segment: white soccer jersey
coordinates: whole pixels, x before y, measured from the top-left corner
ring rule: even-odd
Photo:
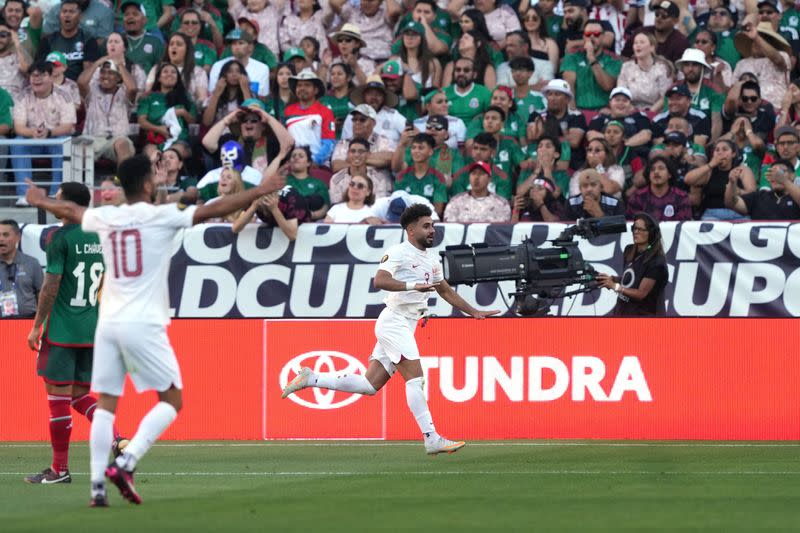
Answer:
[[[378,268],[390,273],[394,279],[404,282],[425,283],[435,283],[443,280],[442,266],[438,255],[430,250],[423,251],[415,248],[408,240],[387,249]],[[384,301],[388,308],[410,317],[419,317],[427,308],[427,302],[432,294],[411,290],[413,291],[389,292]]]
[[[85,232],[98,232],[102,246],[106,270],[99,313],[99,321],[149,323],[166,325],[170,322],[169,311],[168,275],[171,257],[169,253],[174,237],[180,229],[192,226],[193,215],[196,207],[191,206],[181,210],[175,203],[157,206],[142,201],[133,205],[107,206],[85,210],[81,227]]]

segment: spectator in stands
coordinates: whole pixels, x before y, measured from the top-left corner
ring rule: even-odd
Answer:
[[[350,67],[354,74],[353,81],[355,85],[361,85],[365,84],[370,76],[374,73],[376,65],[375,61],[366,55],[362,55],[362,50],[366,53],[366,43],[358,26],[351,24],[346,24],[338,31],[330,34],[331,40],[336,43],[340,53],[338,57],[332,59],[330,53],[326,54],[323,64],[332,65],[338,63],[345,63]]]
[[[766,144],[774,129],[776,118],[773,107],[761,99],[761,88],[759,83],[752,81],[739,81],[734,84],[726,95],[722,112],[722,131],[735,135],[742,135],[748,146],[754,151],[761,154],[765,152]]]
[[[719,2],[717,6],[710,10],[710,15],[708,19],[707,29],[715,37],[716,55],[733,69],[741,58],[734,43],[734,31],[736,24],[736,19],[734,15],[734,8],[726,1]],[[695,33],[695,39],[700,38],[702,31]],[[695,46],[699,48],[706,50],[703,46]],[[732,77],[728,82],[732,82]]]
[[[133,62],[126,54],[126,42],[122,34],[118,32],[112,32],[106,40],[105,45],[108,60],[112,61],[117,65],[124,65],[133,78],[135,82],[137,90],[136,100],[145,93],[146,87],[146,73],[141,66]],[[99,77],[99,71],[95,71],[95,78]]]
[[[161,149],[166,148],[178,139],[188,139],[188,125],[196,122],[196,108],[194,103],[188,95],[177,67],[169,63],[162,63],[157,70],[156,77],[151,93],[141,99],[138,104],[137,111],[138,122],[142,131],[146,133],[146,143],[157,145]]]
[[[425,30],[421,23],[411,21],[401,31],[399,54],[391,58],[398,62],[400,68],[398,74],[402,76],[403,82],[403,95],[407,100],[414,101],[418,100],[421,90],[441,86],[442,69],[441,65],[429,48],[425,36]],[[420,5],[431,6],[424,0]]]
[[[217,186],[216,196],[206,203],[211,203],[218,200],[223,197],[238,193],[245,190],[243,179],[239,171],[230,167],[222,169]],[[239,210],[219,218],[211,219],[207,222],[212,223],[235,223],[246,210],[240,208]]]
[[[450,86],[455,81],[458,85],[458,77],[457,66],[461,60],[470,60],[472,65],[470,81],[474,80],[489,89],[493,89],[496,85],[496,71],[489,51],[491,46],[475,29],[463,34],[456,43],[458,55],[454,60],[447,64],[444,70],[442,81],[442,86]]]
[[[272,53],[277,55],[280,51],[278,36],[278,30],[283,13],[285,0],[228,0],[228,12],[234,20],[244,18],[255,21],[259,27],[259,32],[257,36],[253,36],[253,40],[264,44]]]
[[[328,49],[328,43],[325,29],[331,21],[332,13],[329,9],[323,9],[316,0],[300,0],[296,3],[297,11],[284,17],[278,30],[281,52],[293,47],[300,47],[301,40],[307,36],[314,37],[319,44],[319,49],[320,58]]]
[[[525,189],[525,192],[518,192],[514,200],[514,206],[511,217],[511,222],[525,222],[529,221],[542,222],[557,222],[562,220],[564,210],[563,197],[556,195],[556,185],[551,179],[544,177],[532,177],[529,184]]]
[[[601,287],[616,291],[618,300],[614,310],[615,316],[664,316],[666,312],[664,289],[669,280],[668,271],[658,222],[645,213],[636,213],[632,227],[633,243],[627,246],[623,254],[624,263],[621,276],[613,276],[602,273],[597,277]]]
[[[398,33],[401,37],[392,45],[392,53],[396,54],[402,40],[402,34],[411,22],[419,23],[422,38],[433,56],[446,56],[450,50],[453,40],[449,32],[450,18],[449,14],[438,8],[436,0],[416,0],[410,12],[400,21]]]
[[[452,176],[465,165],[460,152],[449,147],[446,143],[449,123],[445,117],[438,115],[430,115],[427,119],[423,132],[432,136],[435,141],[435,147],[430,163],[432,167],[441,173],[445,180],[445,184],[449,188],[452,183]],[[401,172],[413,164],[410,146],[414,137],[418,131],[414,128],[408,127],[401,137],[401,141],[392,158],[392,170],[397,173]]]
[[[625,87],[630,90],[633,106],[639,109],[656,113],[660,112],[664,106],[663,101],[664,95],[673,82],[674,69],[671,63],[656,55],[656,43],[655,36],[651,33],[642,32],[637,34],[633,39],[632,51],[633,57],[623,63],[617,82],[618,87]]]
[[[335,125],[332,111],[318,101],[325,94],[325,86],[321,79],[310,69],[305,69],[297,75],[290,78],[290,86],[298,101],[288,106],[285,112],[287,129],[297,144],[309,146],[312,152],[312,158],[315,164],[322,166],[327,166],[335,144]]]
[[[506,118],[504,111],[500,108],[496,106],[490,106],[483,116],[483,132],[492,135],[497,140],[496,156],[493,163],[502,169],[504,173],[513,178],[520,169],[529,165],[525,160],[525,156],[514,139],[503,135],[502,132]],[[511,199],[510,191],[498,191],[505,199]]]
[[[470,156],[465,158],[465,165],[454,174],[449,193],[451,197],[462,192],[469,190],[469,165],[476,161],[482,161],[489,164],[492,172],[492,179],[489,185],[489,190],[505,198],[511,198],[512,188],[512,180],[510,175],[499,166],[497,157],[498,143],[496,136],[487,132],[482,132],[474,137],[471,147],[467,150]]]
[[[187,36],[192,41],[194,64],[202,69],[208,74],[212,66],[218,60],[217,49],[224,47],[224,40],[220,29],[208,11],[194,8],[187,8],[180,13],[180,22],[177,32]],[[212,35],[213,43],[200,37],[202,28],[208,28]]]
[[[614,54],[620,54],[625,43],[625,31],[627,10],[627,6],[625,0],[592,0],[592,5],[588,12],[589,19],[606,22],[611,26],[614,34],[614,41],[612,46],[607,47]]]
[[[526,144],[526,129],[528,116],[524,115],[524,119],[519,116],[514,98],[514,94],[510,87],[504,86],[498,86],[493,90],[490,102],[490,107],[498,107],[504,112],[505,116],[504,125],[501,134],[505,137],[511,138],[515,142],[519,144]],[[470,138],[482,130],[483,115],[478,115],[470,121],[467,134]]]
[[[717,54],[719,37],[712,31],[708,30],[701,30],[696,33],[693,44],[694,48],[703,51],[705,61],[711,68],[704,71],[704,79],[711,83],[714,89],[719,92],[724,92],[733,84],[733,71],[731,65]],[[730,46],[734,50],[732,37],[730,39]]]
[[[99,189],[100,197],[99,206],[113,205],[115,206],[123,204],[125,200],[124,194],[120,185],[115,179],[109,177],[102,181]]]
[[[800,120],[800,87],[797,86],[800,84],[800,79],[795,79],[790,84],[784,96],[778,117],[776,126],[796,125]]]
[[[371,206],[374,204],[375,198],[371,181],[369,177],[356,175],[350,179],[347,190],[345,191],[343,201],[335,204],[329,209],[324,221],[326,223],[360,223],[372,215],[372,211]]]
[[[506,39],[506,47],[505,49],[508,60],[500,64],[497,68],[497,85],[510,86],[514,85],[510,63],[516,59],[526,59],[531,62],[531,72],[526,84],[532,86],[541,86],[554,77],[554,73],[549,60],[540,60],[539,64],[535,66],[535,62],[531,55],[531,51],[529,38],[527,33],[523,31],[517,31],[509,34]],[[557,53],[557,47],[554,42],[553,45]]]
[[[263,176],[262,172],[254,168],[246,163],[246,155],[244,149],[241,144],[233,140],[229,140],[222,144],[219,151],[221,166],[208,171],[199,181],[197,185],[198,195],[201,202],[207,201],[217,196],[217,189],[222,171],[226,168],[232,168],[236,170],[241,174],[245,189],[251,188],[257,186],[261,181]],[[276,164],[280,164],[279,160]]]
[[[569,182],[570,178],[567,172],[557,169],[557,164],[561,156],[562,144],[555,136],[543,136],[538,142],[535,153],[531,157],[533,161],[533,168],[521,173],[517,190],[517,198],[524,197],[535,179],[548,179],[554,184],[553,196],[562,201],[569,189]]]
[[[371,224],[398,224],[403,211],[408,207],[417,203],[427,205],[432,212],[432,219],[439,222],[439,217],[435,212],[433,204],[430,203],[427,198],[417,195],[412,195],[404,191],[394,191],[391,196],[375,200],[370,216],[365,219],[365,222]]]
[[[397,175],[395,186],[396,190],[404,190],[409,193],[427,197],[434,205],[437,213],[441,218],[447,199],[447,190],[444,178],[439,172],[430,166],[430,162],[435,146],[435,140],[430,134],[420,133],[414,136],[411,143],[411,153],[414,164]]]
[[[622,215],[625,211],[623,203],[616,198],[607,194],[603,190],[603,176],[595,170],[588,169],[575,174],[579,176],[579,193],[568,198],[564,214],[564,220],[576,220],[580,218],[592,218],[613,215]]]
[[[369,144],[369,151],[365,164],[375,171],[368,176],[372,183],[372,188],[376,197],[385,197],[391,193],[393,183],[391,171],[392,158],[396,148],[396,143],[377,133],[375,129],[377,114],[370,105],[363,103],[355,107],[350,113],[354,138],[366,139]],[[341,139],[335,146],[331,160],[331,168],[333,172],[338,172],[351,165],[348,160],[350,143]]]
[[[43,36],[39,44],[36,57],[38,61],[43,60],[53,51],[63,52],[69,60],[65,76],[74,81],[84,69],[99,58],[99,50],[97,41],[80,27],[81,11],[78,0],[62,0],[59,13],[60,30]]]
[[[784,95],[788,87],[788,74],[792,68],[789,54],[793,53],[791,47],[787,41],[773,29],[771,23],[767,22],[759,23],[757,15],[752,14],[747,16],[743,23],[742,30],[736,35],[735,40],[736,47],[743,59],[738,62],[733,73],[733,77],[738,80],[741,74],[747,72],[753,73],[762,87],[762,98],[771,103],[775,108],[781,106]]]
[[[291,63],[282,63],[277,66],[275,78],[271,83],[270,94],[266,101],[266,108],[267,112],[280,121],[285,123],[285,110],[288,105],[295,103],[297,99],[291,89],[289,81],[297,72]]]
[[[576,104],[579,109],[595,110],[604,107],[608,100],[610,91],[614,88],[621,68],[622,62],[606,53],[601,44],[601,37],[603,33],[603,28],[598,22],[590,21],[584,27],[584,50],[578,53],[567,54],[562,61],[561,68],[563,79],[569,83],[575,98]]]
[[[239,109],[246,100],[253,98],[250,88],[249,80],[244,65],[235,59],[225,64],[220,71],[220,76],[210,96],[208,104],[203,113],[202,122],[205,127],[210,127],[223,119],[227,115]]]
[[[67,57],[61,52],[52,52],[45,57],[45,61],[51,64],[53,68],[53,72],[51,77],[53,81],[54,90],[61,92],[78,110],[82,104],[78,86],[76,81],[66,78],[65,73],[67,65]]]
[[[52,78],[52,65],[44,61],[34,63],[29,69],[30,86],[23,90],[21,100],[17,102],[13,109],[14,130],[18,138],[37,139],[57,138],[62,139],[73,134],[76,123],[76,110],[74,105],[60,92],[54,90]],[[47,163],[53,167],[50,190],[53,196],[56,192],[62,179],[63,147],[60,143],[51,146],[37,147],[26,145],[12,146],[10,150],[17,186],[16,192],[19,197],[16,206],[28,206],[24,197],[27,187],[24,181],[31,178],[32,161],[30,156],[36,154],[48,154],[53,156]]]
[[[625,176],[624,171],[618,163],[615,155],[604,138],[588,141],[586,151],[586,169],[594,170],[600,176],[603,193],[621,199],[622,190],[625,184]],[[569,191],[570,197],[579,194],[582,182],[581,175],[585,170],[574,173],[570,181]]]
[[[129,0],[122,3],[120,10],[123,15],[123,22],[127,52],[126,56],[129,60],[138,65],[147,73],[160,61],[164,53],[164,44],[160,37],[145,30],[149,19],[145,14],[143,6],[136,1]]]
[[[373,184],[381,182],[382,178],[375,168],[367,165],[367,158],[369,157],[371,149],[370,143],[364,138],[358,137],[348,141],[347,160],[347,166],[334,174],[331,178],[329,184],[329,196],[332,204],[342,202],[350,180],[354,176],[364,176],[369,177]],[[383,196],[387,196],[392,186],[390,182],[388,189],[384,189]],[[372,192],[376,192],[375,187]]]
[[[667,93],[667,111],[653,117],[653,127],[654,141],[657,145],[662,141],[666,126],[672,117],[684,117],[692,127],[693,135],[693,142],[704,147],[711,137],[711,123],[710,118],[707,114],[692,107],[692,98],[691,93],[685,84],[672,86]]]
[[[725,206],[739,214],[757,220],[800,220],[800,187],[795,182],[795,170],[791,161],[779,160],[774,162],[766,173],[766,178],[770,185],[770,189],[761,189],[740,195],[738,181],[735,176],[731,174],[725,190]]]
[[[684,181],[689,186],[702,189],[702,199],[699,206],[702,220],[739,220],[745,218],[737,212],[725,207],[724,197],[729,178],[737,180],[738,187],[746,193],[753,192],[757,186],[751,169],[742,164],[741,152],[732,140],[721,139],[714,145],[713,154],[709,162],[688,172]]]
[[[370,77],[365,85],[356,88],[351,95],[351,101],[355,106],[365,103],[371,106],[377,113],[375,131],[395,143],[399,141],[401,134],[407,125],[407,119],[395,109],[398,103],[398,96],[387,89],[379,74]],[[348,115],[343,126],[342,139],[349,140],[353,137],[352,115]]]
[[[17,36],[15,43],[23,48],[27,54],[28,58],[33,58],[39,45],[42,33],[43,17],[43,13],[40,6],[28,6],[24,0],[7,0],[0,11],[0,17]],[[27,17],[27,25],[23,26],[22,23]],[[20,70],[27,73],[27,67]]]
[[[184,160],[178,149],[172,147],[163,151],[159,164],[160,168],[160,172],[164,174],[163,183],[164,196],[161,202],[176,202],[180,201],[186,204],[191,204],[196,202],[198,197],[198,191],[197,189],[198,179],[185,175],[184,170]]]
[[[245,162],[251,165],[259,172],[264,172],[276,155],[282,149],[287,151],[296,141],[279,121],[266,112],[264,104],[259,100],[252,98],[242,102],[241,106],[227,115],[219,122],[215,123],[202,140],[203,146],[210,152],[216,152],[219,146],[233,140],[243,147],[242,157]]]
[[[208,98],[209,90],[213,90],[216,86],[210,87],[207,73],[203,68],[195,64],[194,46],[190,37],[182,33],[178,32],[171,36],[167,44],[167,48],[162,59],[162,63],[170,63],[178,68],[184,86],[195,104],[202,106]],[[147,86],[152,88],[158,67],[153,67],[148,75]]]
[[[490,106],[491,92],[486,86],[475,83],[476,74],[474,62],[467,58],[460,58],[454,62],[453,75],[455,83],[448,85],[444,88],[444,93],[448,100],[450,113],[451,114],[467,123],[477,115],[483,112]]]
[[[561,28],[558,35],[557,40],[562,58],[567,54],[578,53],[584,51],[584,29],[589,20],[588,10],[590,6],[589,0],[567,0],[563,2],[564,10],[564,16]],[[597,21],[603,29],[601,40],[605,49],[609,49],[614,46],[615,36],[613,29],[607,21]]]
[[[107,4],[99,0],[78,0],[77,4],[80,11],[80,27],[85,33],[87,37],[103,40],[113,31],[114,14]],[[54,33],[60,31],[60,11],[52,7],[45,16],[42,30],[44,34]]]
[[[252,58],[265,64],[269,67],[271,72],[278,64],[278,59],[279,55],[277,51],[274,53],[258,40],[258,36],[260,33],[260,27],[257,21],[251,18],[240,17],[236,22],[242,32],[249,34],[253,40],[253,49]],[[232,56],[232,46],[229,42],[223,50],[219,58],[222,59]]]
[[[502,50],[505,46],[506,34],[522,29],[521,28],[518,16],[510,6],[505,4],[501,4],[495,0],[475,0],[475,6],[484,16],[487,28],[489,28],[490,35],[496,45]],[[448,5],[448,11],[457,15],[465,3],[463,0],[452,0]]]
[[[103,57],[82,72],[78,80],[81,95],[86,105],[86,117],[83,134],[92,137],[95,159],[106,158],[119,163],[135,154],[135,149],[129,137],[129,117],[137,92],[135,81],[124,63],[116,64],[114,60]],[[99,75],[95,77],[96,70],[99,70]]]
[[[541,5],[537,4],[530,7],[521,17],[523,29],[527,36],[530,44],[530,53],[534,66],[529,84],[536,89],[541,89],[549,80],[554,78],[559,69],[560,61],[560,54],[558,45],[548,30]],[[504,80],[498,68],[498,83],[505,84]]]
[[[459,194],[451,198],[444,211],[444,222],[467,223],[479,222],[488,223],[496,223],[509,222],[511,215],[511,210],[507,200],[489,191],[488,186],[491,179],[491,168],[487,162],[473,162],[469,168],[470,190]]]
[[[390,48],[392,40],[392,28],[401,14],[403,9],[397,1],[367,0],[362,0],[357,8],[346,0],[330,0],[329,4],[334,13],[340,16],[342,20],[356,27],[359,31],[359,38],[364,42],[363,53],[366,57],[378,63],[387,59],[391,54]]]
[[[36,312],[38,294],[41,289],[43,281],[42,267],[36,259],[21,252],[18,248],[21,237],[21,232],[16,220],[1,220],[0,225],[0,296],[2,300],[0,308],[0,317],[33,317]]]
[[[688,194],[674,185],[676,177],[671,165],[669,158],[663,155],[658,155],[651,158],[644,172],[644,177],[646,186],[636,190],[629,198],[627,206],[627,217],[632,218],[637,212],[646,212],[655,219],[661,221],[677,221],[692,220],[692,208]]]
[[[355,107],[350,101],[350,94],[354,87],[352,82],[353,74],[349,66],[342,63],[331,66],[329,73],[330,81],[330,88],[325,96],[322,97],[321,102],[333,111],[337,132],[337,140],[341,139],[344,122],[351,110]]]
[[[800,185],[800,135],[795,127],[789,126],[783,126],[776,129],[774,142],[776,154],[779,159],[789,162],[792,166],[795,177],[795,184]],[[758,184],[759,188],[765,188],[771,186],[766,179],[766,171],[768,167],[762,167],[761,178]]]
[[[692,108],[702,111],[711,118],[712,129],[711,138],[716,138],[722,133],[722,124],[720,116],[724,96],[713,89],[710,83],[706,83],[704,79],[704,72],[710,72],[712,67],[705,62],[705,54],[699,49],[687,48],[684,52],[681,59],[675,63],[679,71],[679,76],[683,77],[684,83],[690,92]]]
[[[466,137],[466,126],[462,120],[452,115],[448,114],[449,108],[447,97],[443,90],[437,89],[428,93],[423,99],[424,111],[423,115],[412,122],[415,129],[421,132],[426,130],[428,117],[435,115],[444,116],[447,120],[448,124],[447,128],[448,136],[445,142],[449,148],[456,150],[460,149],[464,144]]]
[[[252,58],[254,48],[252,35],[240,29],[234,29],[226,35],[226,41],[231,43],[232,56],[218,61],[212,66],[209,76],[209,90],[213,90],[220,75],[221,70],[225,63],[235,59],[244,65],[246,70],[252,92],[259,97],[266,97],[269,93],[269,82],[270,70],[267,65]]]
[[[583,147],[584,138],[587,128],[586,120],[582,113],[569,107],[573,97],[571,86],[565,80],[555,79],[549,82],[542,91],[547,101],[547,109],[540,117],[545,121],[549,121],[557,125],[559,138],[568,141],[572,151],[572,156],[570,160],[570,168],[576,169],[582,165],[585,159],[585,151]],[[528,124],[528,142],[535,141],[539,136],[532,136],[532,125],[535,130],[537,115],[531,115]]]
[[[611,90],[608,106],[608,111],[603,111],[594,117],[589,124],[585,139],[590,140],[597,138],[603,138],[606,125],[613,121],[617,121],[624,127],[625,141],[625,146],[641,151],[646,149],[652,139],[652,134],[650,121],[645,114],[635,109],[633,105],[633,97],[631,92],[627,87],[619,86]]]
[[[289,173],[286,179],[286,183],[294,188],[305,198],[310,214],[310,220],[319,220],[324,218],[331,203],[328,192],[327,185],[320,180],[311,176],[309,172],[312,166],[311,153],[309,147],[301,146],[292,150],[289,162]]]
[[[646,26],[637,30],[637,34],[642,32],[654,34],[657,43],[656,54],[664,57],[671,62],[677,61],[689,45],[687,37],[676,29],[680,14],[680,9],[676,3],[669,0],[655,0],[650,7],[655,13],[655,21],[654,26]],[[626,57],[632,57],[633,39],[629,38],[621,54]]]
[[[292,65],[295,72],[299,72],[307,68],[309,68],[317,73],[317,70],[307,61],[305,52],[302,48],[296,47],[292,47],[285,51],[282,58],[284,63]]]
[[[513,83],[512,87],[513,89],[512,96],[516,104],[518,120],[527,128],[527,124],[529,119],[532,114],[546,110],[546,103],[544,95],[538,91],[534,89],[530,82],[531,75],[534,71],[534,61],[529,57],[513,58],[509,63]],[[523,144],[528,144],[526,139]],[[527,139],[527,132],[525,136]]]
[[[22,88],[26,85],[27,81],[24,74],[30,66],[30,57],[24,47],[21,46],[16,32],[12,30],[8,24],[0,19],[0,88],[4,89],[16,98],[20,98]]]
[[[605,125],[603,132],[603,138],[607,144],[615,158],[618,165],[623,169],[624,179],[623,192],[627,191],[632,184],[634,175],[644,169],[644,163],[635,150],[627,144],[626,131],[626,126],[621,122],[616,120],[612,120]]]

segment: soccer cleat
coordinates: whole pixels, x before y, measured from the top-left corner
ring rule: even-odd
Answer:
[[[142,499],[138,494],[135,489],[133,481],[133,472],[129,472],[120,467],[113,461],[105,470],[105,474],[118,488],[122,496],[127,500],[137,505],[142,503]]]
[[[24,477],[25,482],[32,484],[48,484],[67,483],[71,483],[71,477],[69,471],[67,471],[63,474],[59,474],[49,467],[40,473],[39,473]]]
[[[285,398],[289,395],[293,393],[308,387],[310,378],[313,374],[313,372],[310,368],[302,367],[294,379],[292,380],[284,387],[281,398]]]
[[[129,443],[129,439],[121,436],[117,436],[112,443],[112,452],[115,459],[121,455]]]
[[[425,450],[428,455],[434,455],[442,453],[446,453],[450,454],[454,453],[466,445],[465,441],[452,441],[438,435],[433,439],[425,442]]]
[[[106,494],[99,494],[94,496],[90,499],[89,506],[90,508],[105,507],[109,507],[108,499]]]

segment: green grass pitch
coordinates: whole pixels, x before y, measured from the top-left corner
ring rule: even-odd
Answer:
[[[421,443],[334,442],[211,442],[158,444],[142,462],[136,480],[144,504],[136,507],[122,500],[114,486],[109,488],[111,508],[88,509],[88,450],[86,442],[72,443],[72,485],[34,486],[23,483],[22,477],[47,466],[51,452],[46,444],[0,443],[0,531],[87,531],[156,533],[162,531],[269,531],[273,532],[436,531],[797,531],[800,527],[800,443],[791,443],[510,441],[506,442],[472,442],[456,454],[426,457]]]

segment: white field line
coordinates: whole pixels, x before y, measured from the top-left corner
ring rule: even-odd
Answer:
[[[647,442],[612,443],[598,442],[476,442],[468,441],[468,447],[541,447],[548,448],[571,447],[601,447],[622,448],[649,447],[660,448],[795,448],[800,447],[800,442],[795,441],[791,442],[740,443],[712,442],[666,443]],[[225,443],[203,442],[184,443],[180,442],[167,442],[154,444],[156,447],[169,448],[211,448],[262,447],[266,448],[275,447],[400,447],[409,446],[418,447],[422,446],[421,442],[362,442],[358,441],[336,442],[297,440],[274,442],[229,442]],[[0,448],[50,448],[50,443],[0,443]]]
[[[669,471],[665,472],[649,471],[613,471],[591,470],[528,470],[526,471],[372,471],[367,472],[349,471],[306,471],[242,472],[141,472],[136,474],[138,478],[150,476],[168,477],[172,476],[179,477],[311,477],[315,476],[334,477],[381,476],[396,476],[400,475],[433,477],[440,476],[535,476],[539,475],[552,476],[587,476],[604,475],[627,476],[779,476],[800,476],[800,471]],[[27,476],[30,472],[0,472],[0,476]],[[89,472],[71,472],[71,476],[88,476]]]

